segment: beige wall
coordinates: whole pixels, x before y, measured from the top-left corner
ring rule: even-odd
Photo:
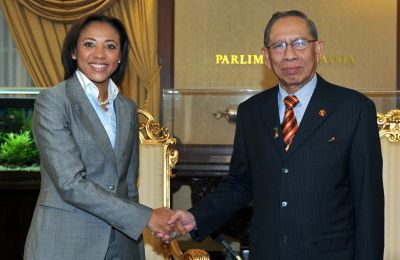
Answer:
[[[200,0],[175,0],[175,89],[215,89],[252,88],[257,89],[271,87],[276,81],[274,76],[261,64],[216,64],[216,55],[226,55],[231,63],[231,55],[243,55],[242,63],[249,62],[248,55],[259,55],[263,42],[263,33],[265,24],[273,12],[280,10],[298,9],[303,11],[313,19],[319,29],[320,37],[325,43],[325,60],[319,67],[318,72],[331,82],[361,90],[395,90],[396,48],[396,19],[397,1],[393,0],[323,0],[319,1],[311,0],[287,0],[283,1],[271,0]],[[240,56],[237,56],[240,63]]]

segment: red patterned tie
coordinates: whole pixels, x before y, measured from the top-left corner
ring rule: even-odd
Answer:
[[[291,143],[298,129],[298,125],[294,114],[293,109],[299,102],[299,101],[296,96],[287,96],[284,100],[285,105],[286,109],[285,108],[285,113],[282,124],[282,130],[284,141],[286,145],[285,149],[286,153],[289,149]]]

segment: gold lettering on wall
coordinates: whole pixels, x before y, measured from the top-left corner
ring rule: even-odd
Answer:
[[[216,64],[221,65],[247,65],[260,64],[264,64],[264,60],[263,55],[247,54],[216,54],[215,56]],[[327,54],[323,54],[321,60],[321,64],[340,65],[353,65],[357,63],[353,55],[346,55],[342,54],[338,55]]]
[[[353,56],[351,55],[332,55],[326,54],[328,55],[323,54],[321,61],[322,64],[355,64],[356,62]]]
[[[217,54],[215,55],[216,59],[216,64],[227,65],[245,65],[258,64],[262,64],[264,63],[263,59],[263,55],[258,55],[250,54],[244,55],[246,54],[238,54],[240,55],[232,54],[231,55],[225,54]]]

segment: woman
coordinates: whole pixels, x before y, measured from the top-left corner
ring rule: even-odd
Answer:
[[[92,15],[75,24],[68,33],[64,42],[62,53],[62,61],[65,71],[65,80],[56,86],[40,93],[36,101],[33,118],[33,132],[40,152],[41,170],[41,188],[25,247],[24,259],[145,259],[141,234],[146,226],[157,234],[170,234],[176,227],[166,225],[170,210],[165,208],[154,210],[138,203],[138,194],[136,184],[138,169],[138,125],[136,104],[119,94],[117,86],[122,80],[128,59],[129,42],[124,27],[118,19],[99,15]]]

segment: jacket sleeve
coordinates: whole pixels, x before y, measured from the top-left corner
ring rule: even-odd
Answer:
[[[218,185],[215,191],[209,195],[189,210],[194,216],[197,224],[196,237],[192,236],[193,240],[200,241],[224,224],[233,214],[248,204],[252,198],[252,179],[249,162],[247,155],[245,136],[243,127],[244,125],[241,106],[239,106],[237,120],[233,151],[230,164],[229,173]]]
[[[380,143],[376,118],[376,112],[375,107],[372,101],[368,100],[368,102],[364,103],[359,116],[356,129],[352,143],[350,160],[349,165],[350,180],[354,198],[356,231],[355,239],[355,259],[360,260],[366,260],[368,259],[379,260],[383,259],[384,241],[384,197],[382,175],[382,159]]]
[[[35,102],[35,107],[33,115],[33,131],[40,154],[42,173],[48,174],[57,192],[63,201],[75,207],[101,219],[122,232],[134,239],[138,239],[149,219],[151,214],[151,209],[132,200],[122,197],[115,193],[108,191],[103,187],[86,177],[86,171],[85,164],[81,158],[81,152],[74,138],[70,126],[71,122],[68,118],[73,117],[65,107],[65,96],[61,97],[53,91],[42,91]]]

